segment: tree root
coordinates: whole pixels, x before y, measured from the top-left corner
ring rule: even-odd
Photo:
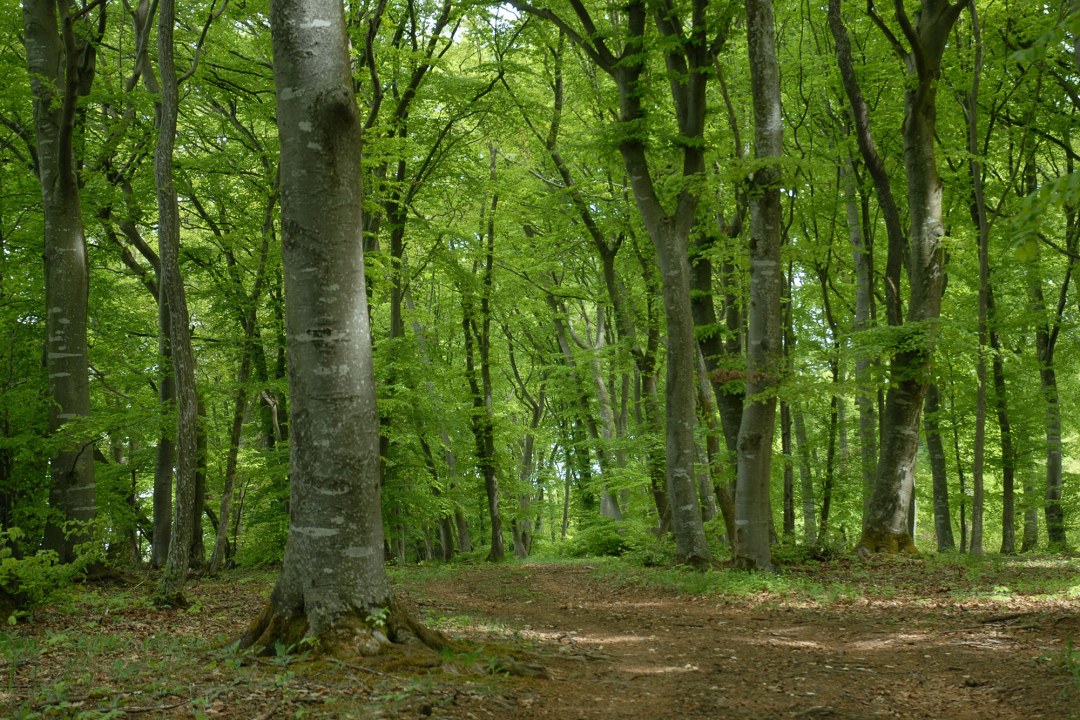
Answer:
[[[901,533],[879,532],[864,530],[854,552],[859,556],[864,557],[881,553],[894,554],[917,555],[919,552],[910,534],[906,532]]]
[[[448,646],[449,642],[442,634],[432,630],[416,620],[392,598],[384,612],[372,613],[354,608],[336,618],[330,627],[312,635],[309,621],[301,608],[293,612],[275,609],[272,602],[266,604],[238,640],[238,648],[251,649],[265,655],[306,650],[342,660],[358,657],[371,657],[391,652],[405,654],[407,664],[429,666],[434,662],[434,653]]]

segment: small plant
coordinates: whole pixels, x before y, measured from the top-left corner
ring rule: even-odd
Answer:
[[[385,607],[371,609],[365,619],[366,623],[373,629],[383,631],[386,627],[386,622],[389,616],[389,609]]]

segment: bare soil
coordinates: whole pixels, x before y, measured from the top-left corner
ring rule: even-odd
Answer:
[[[409,654],[342,662],[293,651],[277,657],[240,656],[222,647],[255,616],[274,575],[244,573],[197,583],[188,593],[196,603],[190,611],[157,611],[148,602],[152,582],[133,588],[88,588],[75,600],[37,612],[28,624],[0,634],[0,718],[196,717],[201,718],[525,718],[570,720],[628,718],[1048,719],[1080,719],[1080,653],[1069,654],[1070,642],[1080,638],[1080,614],[1075,593],[1080,581],[1076,564],[1007,565],[981,577],[962,567],[903,560],[844,561],[787,570],[788,582],[726,592],[723,584],[741,576],[713,573],[711,581],[685,572],[681,591],[650,584],[655,572],[606,563],[482,565],[395,571],[397,593],[418,616],[455,640],[455,650],[438,656]],[[816,590],[794,589],[790,581],[812,577]]]
[[[790,602],[771,596],[733,599],[686,596],[598,579],[589,566],[529,566],[468,569],[450,579],[413,588],[416,605],[436,614],[459,612],[516,630],[549,669],[553,679],[520,684],[502,698],[513,710],[488,701],[471,703],[437,717],[606,718],[806,718],[1049,719],[1080,718],[1073,681],[1053,659],[1061,656],[1067,639],[1080,633],[1077,608],[1053,603],[950,601],[950,589],[933,583],[924,588],[930,599],[899,596],[820,603]],[[881,581],[888,582],[890,566],[882,566]]]

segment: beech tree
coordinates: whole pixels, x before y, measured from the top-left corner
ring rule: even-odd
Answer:
[[[750,293],[746,398],[738,440],[738,478],[735,501],[736,520],[735,557],[737,563],[755,569],[772,568],[769,545],[769,494],[776,402],[773,389],[778,384],[782,353],[782,333],[780,303],[783,284],[780,258],[781,238],[780,169],[777,161],[783,150],[783,130],[772,0],[747,0],[746,4],[755,127],[755,156],[764,163],[754,173],[751,180]]]
[[[105,6],[99,8],[96,29],[91,15],[62,0],[24,0],[23,10],[26,56],[32,90],[37,167],[42,194],[44,218],[45,304],[45,363],[49,380],[49,432],[61,432],[65,424],[90,415],[90,398],[87,329],[89,273],[75,148],[79,98],[88,94],[95,75],[97,37],[104,30]],[[92,441],[77,435],[63,439],[50,460],[50,502],[56,514],[50,518],[45,541],[65,562],[73,559],[75,542],[86,537],[85,527],[74,534],[65,525],[69,520],[85,524],[97,515]]]
[[[944,284],[943,249],[942,183],[936,161],[936,89],[942,61],[951,30],[968,0],[950,4],[947,0],[923,0],[913,23],[902,2],[895,2],[895,16],[907,45],[897,38],[869,3],[869,13],[907,67],[910,88],[906,92],[903,130],[909,221],[906,267],[910,290],[907,314],[898,346],[890,362],[888,391],[881,421],[882,445],[867,515],[858,548],[868,552],[914,550],[909,524],[921,406],[928,386],[927,372],[932,355]]]
[[[378,426],[361,235],[360,117],[353,91],[343,4],[338,0],[275,0],[270,4],[281,161],[282,250],[285,273],[287,346],[292,417],[291,454],[291,513],[283,566],[269,602],[240,640],[241,647],[273,648],[278,641],[289,647],[304,638],[316,639],[329,652],[375,654],[387,644],[419,636],[431,644],[439,640],[396,606],[384,569]]]

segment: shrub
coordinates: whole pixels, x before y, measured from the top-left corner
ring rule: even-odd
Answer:
[[[6,619],[8,624],[13,624],[29,610],[43,603],[57,590],[68,585],[75,578],[84,574],[89,566],[101,561],[101,544],[95,541],[82,544],[76,547],[76,560],[69,564],[61,564],[55,552],[47,550],[39,550],[31,555],[18,555],[14,545],[25,535],[19,527],[13,527],[5,530],[0,530],[0,619]]]

